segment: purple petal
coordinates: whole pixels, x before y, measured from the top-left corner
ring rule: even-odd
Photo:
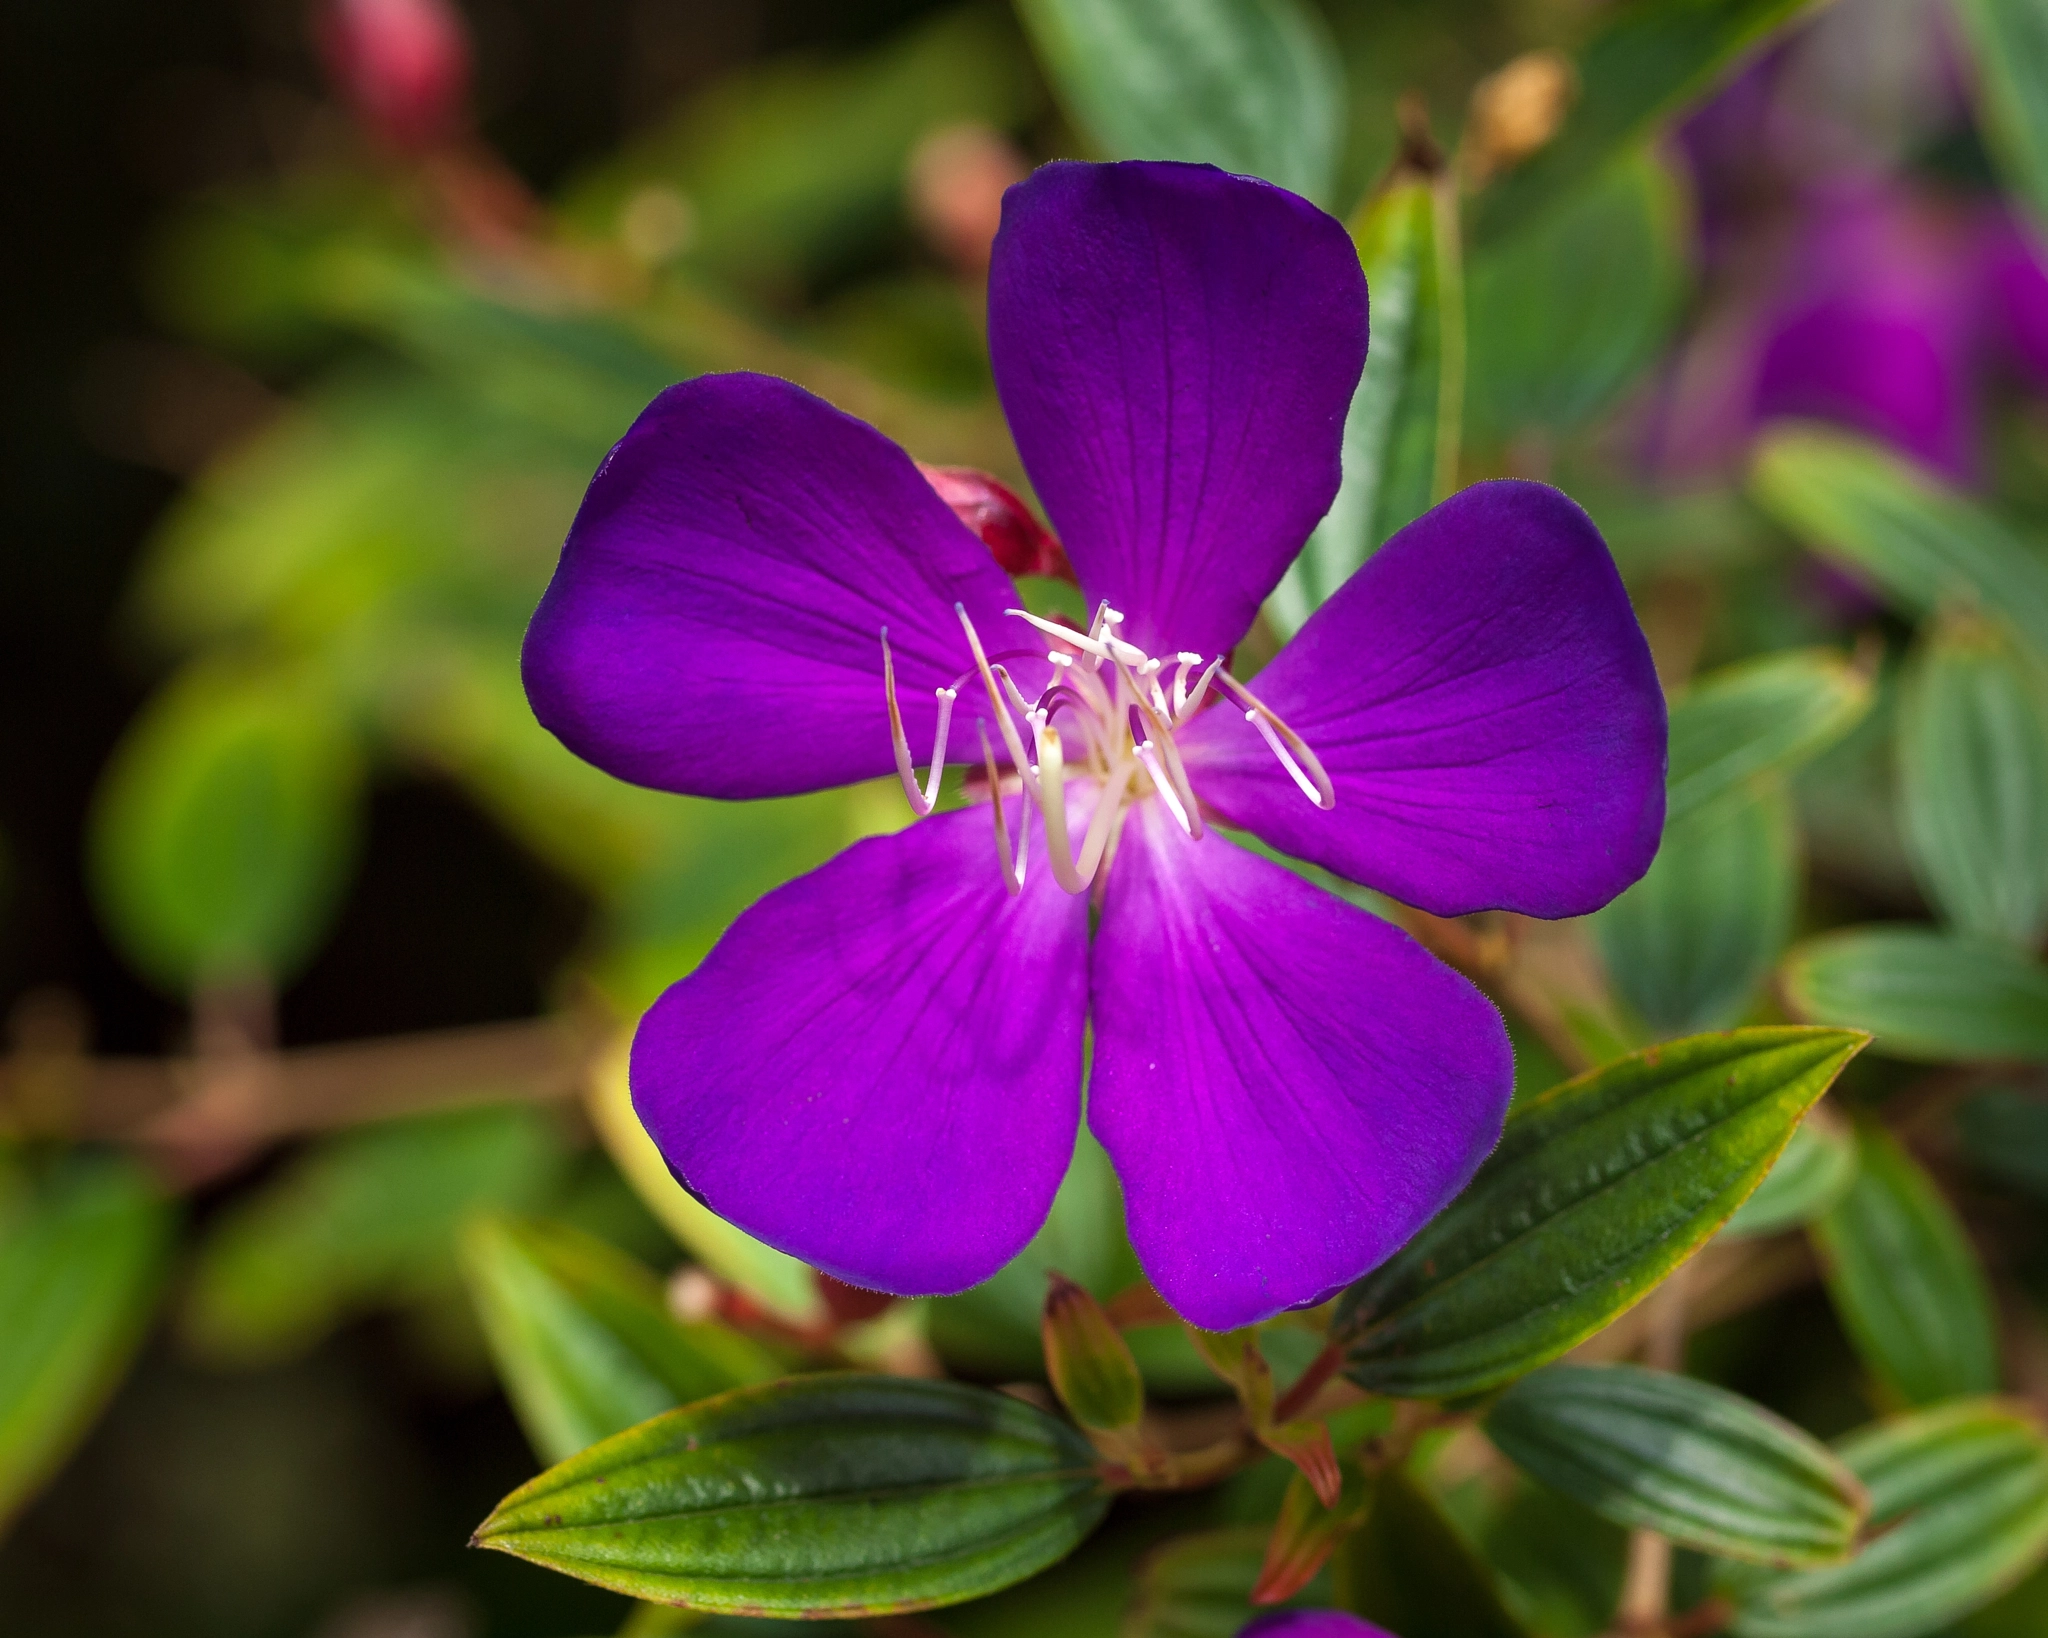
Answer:
[[[990,1276],[1022,1248],[1043,1221],[1072,1153],[1078,1119],[1087,961],[1087,901],[1058,890],[1040,852],[1015,900],[1002,886],[988,807],[931,816],[904,832],[859,842],[818,870],[767,895],[736,922],[698,969],[670,989],[643,1018],[632,1049],[633,1106],[681,1182],[713,1210],[758,1238],[855,1285],[907,1295],[955,1292]]]
[[[1303,628],[1251,686],[1319,755],[1336,788],[1331,812],[1307,802],[1238,710],[1212,706],[1179,736],[1197,794],[1223,816],[1280,848],[1441,916],[1499,907],[1548,918],[1589,913],[1642,875],[1657,847],[1663,823],[1666,731],[1663,697],[1621,581],[1592,521],[1562,493],[1535,483],[1505,479],[1469,487],[1398,532]]]
[[[1047,165],[1007,193],[990,271],[988,321],[994,377],[1022,459],[1091,601],[1106,598],[1130,618],[1123,634],[1155,655],[1190,649],[1212,657],[1237,641],[1339,488],[1342,427],[1366,354],[1366,288],[1356,252],[1342,225],[1304,200],[1272,185],[1203,166],[1146,162],[1095,165],[1066,162]]]
[[[1398,929],[1212,833],[1194,843],[1149,799],[1132,810],[1112,869],[1092,967],[1094,1053],[1088,1117],[1122,1179],[1132,1243],[1154,1286],[1183,1316],[1205,1329],[1232,1329],[1323,1298],[1384,1260],[1460,1190],[1498,1138],[1510,1091],[1513,1067],[1505,1028],[1491,1002]]]
[[[1325,1609],[1302,1609],[1277,1612],[1259,1617],[1240,1630],[1238,1638],[1396,1638],[1384,1629],[1344,1612]]]
[[[769,376],[737,374],[701,377],[665,390],[641,415],[596,473],[525,642],[523,674],[535,716],[579,756],[629,781],[705,797],[765,797],[823,788],[884,774],[894,767],[884,696],[880,632],[888,627],[912,753],[925,762],[935,735],[935,689],[956,681],[973,663],[953,608],[964,603],[992,650],[1009,641],[1001,611],[1016,600],[1011,583],[899,448],[876,431],[790,383]],[[978,758],[975,717],[987,711],[984,693],[963,688],[952,731],[953,760]]]

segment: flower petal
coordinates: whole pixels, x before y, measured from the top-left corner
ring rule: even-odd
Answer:
[[[1468,487],[1396,534],[1253,680],[1253,689],[1319,756],[1335,784],[1336,806],[1325,813],[1304,798],[1239,711],[1212,707],[1178,736],[1197,793],[1219,813],[1281,849],[1442,916],[1498,907],[1551,918],[1590,913],[1644,873],[1662,835],[1666,746],[1665,708],[1648,649],[1618,574],[1592,521],[1562,493],[1532,482],[1501,480]]]
[[[856,1285],[908,1295],[955,1292],[990,1276],[1026,1244],[1043,1220],[1072,1154],[1078,1119],[1087,956],[1087,901],[1058,890],[1039,851],[1018,898],[1007,896],[999,874],[989,810],[937,814],[897,834],[861,841],[813,873],[768,894],[736,922],[697,970],[669,989],[641,1021],[630,1061],[634,1108],[681,1182],[713,1210],[763,1241]]]
[[[597,471],[525,641],[522,672],[536,717],[577,754],[624,780],[705,797],[765,797],[828,787],[888,773],[894,765],[883,688],[881,629],[888,627],[909,743],[918,762],[928,758],[936,725],[935,693],[973,665],[954,607],[963,603],[993,650],[1009,643],[1001,611],[1016,600],[1012,584],[899,448],[872,428],[786,381],[750,373],[700,377],[667,389],[645,410]],[[975,717],[988,709],[979,687],[963,689],[951,732],[954,759],[979,759]]]
[[[1103,165],[1049,164],[1008,192],[990,271],[988,321],[994,377],[1022,459],[1092,603],[1105,597],[1130,618],[1124,635],[1153,653],[1220,653],[1239,638],[1338,490],[1343,423],[1366,353],[1366,287],[1356,252],[1340,223],[1290,192],[1206,166],[1145,162]]]
[[[1512,1085],[1512,1057],[1501,1016],[1476,989],[1396,928],[1212,833],[1194,843],[1150,800],[1133,809],[1112,870],[1092,965],[1094,1056],[1088,1116],[1123,1182],[1132,1244],[1156,1288],[1182,1315],[1205,1329],[1230,1329],[1321,1299],[1384,1260],[1459,1191],[1497,1140]]]
[[[1330,1609],[1313,1608],[1281,1611],[1259,1617],[1240,1630],[1237,1638],[1395,1638],[1385,1630],[1348,1613]]]

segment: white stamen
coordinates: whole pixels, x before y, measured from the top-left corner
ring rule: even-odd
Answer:
[[[919,818],[926,816],[933,810],[943,775],[951,714],[957,694],[953,688],[935,689],[938,708],[934,750],[930,761],[926,785],[921,791],[918,785],[896,692],[892,656],[886,628],[882,629],[881,638],[884,656],[885,684],[893,748],[898,773],[910,806]]]
[[[1218,671],[1218,680],[1237,701],[1300,788],[1325,811],[1335,806],[1334,787],[1320,761],[1305,742],[1278,714],[1226,671]]]
[[[982,679],[1006,749],[1023,782],[1027,795],[1037,798],[1036,779],[1028,769],[1020,735],[1003,699],[978,635],[962,603],[956,603],[955,609],[966,636],[978,671]]]
[[[1195,830],[1189,814],[1164,771],[1155,745],[1149,739],[1135,747],[1135,754],[1150,776],[1159,795],[1187,834],[1194,836]]]
[[[977,722],[994,819],[995,835],[1000,868],[1008,893],[1014,897],[1020,893],[1022,884],[1022,849],[1018,848],[1014,861],[1003,806],[1003,794],[993,753],[984,724]],[[1031,805],[1027,798],[1022,805],[1022,812],[1027,816]]]
[[[1219,655],[1202,673],[1195,687],[1183,703],[1177,703],[1173,719],[1175,727],[1184,724],[1199,710],[1213,681],[1218,674],[1223,663],[1223,656]],[[1179,695],[1179,685],[1177,679],[1176,690],[1177,702]],[[1194,663],[1199,663],[1199,656],[1194,656]]]
[[[1263,712],[1257,708],[1245,712],[1245,718],[1263,737],[1274,754],[1306,797],[1322,806],[1321,794],[1281,740]]]

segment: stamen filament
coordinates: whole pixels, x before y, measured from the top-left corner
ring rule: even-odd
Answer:
[[[1021,892],[1023,867],[1022,848],[1017,849],[1013,860],[998,771],[985,724],[977,722],[994,817],[995,836],[1001,872],[1008,893],[1014,898]],[[1023,805],[1022,813],[1028,816],[1030,804],[1028,798]]]
[[[1028,795],[1038,797],[1037,780],[1023,749],[1021,737],[1003,699],[980,640],[963,604],[956,603],[955,608],[986,691],[1007,751]]]
[[[1246,711],[1247,720],[1257,729],[1301,789],[1325,811],[1335,807],[1334,787],[1320,760],[1296,732],[1267,705],[1226,671],[1218,671],[1217,679]]]
[[[1225,656],[1219,655],[1208,665],[1199,678],[1195,687],[1182,704],[1178,704],[1173,719],[1176,727],[1185,723],[1201,708],[1212,683],[1219,673]],[[1194,662],[1199,664],[1199,656],[1194,656]],[[1177,681],[1176,693],[1178,698],[1179,689]]]
[[[1197,835],[1189,813],[1163,770],[1157,749],[1149,739],[1135,747],[1135,754],[1150,776],[1162,801],[1166,804],[1184,830],[1192,837]]]
[[[1076,895],[1086,890],[1087,878],[1078,874],[1071,854],[1065,808],[1063,751],[1059,731],[1048,724],[1035,724],[1040,760],[1037,772],[1037,799],[1044,823],[1050,864],[1055,880],[1063,890]]]
[[[885,626],[881,633],[885,673],[885,688],[895,762],[908,802],[917,817],[927,816],[933,809],[943,775],[951,714],[957,694],[953,688],[937,688],[938,712],[934,750],[929,766],[926,786],[919,790],[896,690],[891,650]]]

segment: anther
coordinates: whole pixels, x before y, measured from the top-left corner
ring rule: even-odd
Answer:
[[[943,775],[951,715],[957,695],[953,688],[935,689],[938,706],[934,751],[930,762],[926,786],[921,790],[918,785],[896,692],[891,648],[885,626],[881,633],[885,673],[885,691],[896,767],[909,804],[918,817],[924,817],[933,810]]]
[[[991,802],[1000,868],[1007,891],[1013,897],[1020,894],[1025,864],[1022,840],[1013,854],[1009,836],[997,766],[984,724],[977,722]],[[1020,830],[1027,828],[1030,802],[1027,797],[1022,804]]]
[[[1303,792],[1323,810],[1335,807],[1335,791],[1327,772],[1311,748],[1278,714],[1226,671],[1218,671],[1218,680],[1246,712],[1246,718],[1258,731]]]
[[[1020,736],[1002,697],[999,687],[977,633],[962,603],[956,603],[955,609],[970,647],[978,671],[982,679],[1006,749],[1023,782],[1027,795],[1038,796],[1036,779],[1029,767]]]

